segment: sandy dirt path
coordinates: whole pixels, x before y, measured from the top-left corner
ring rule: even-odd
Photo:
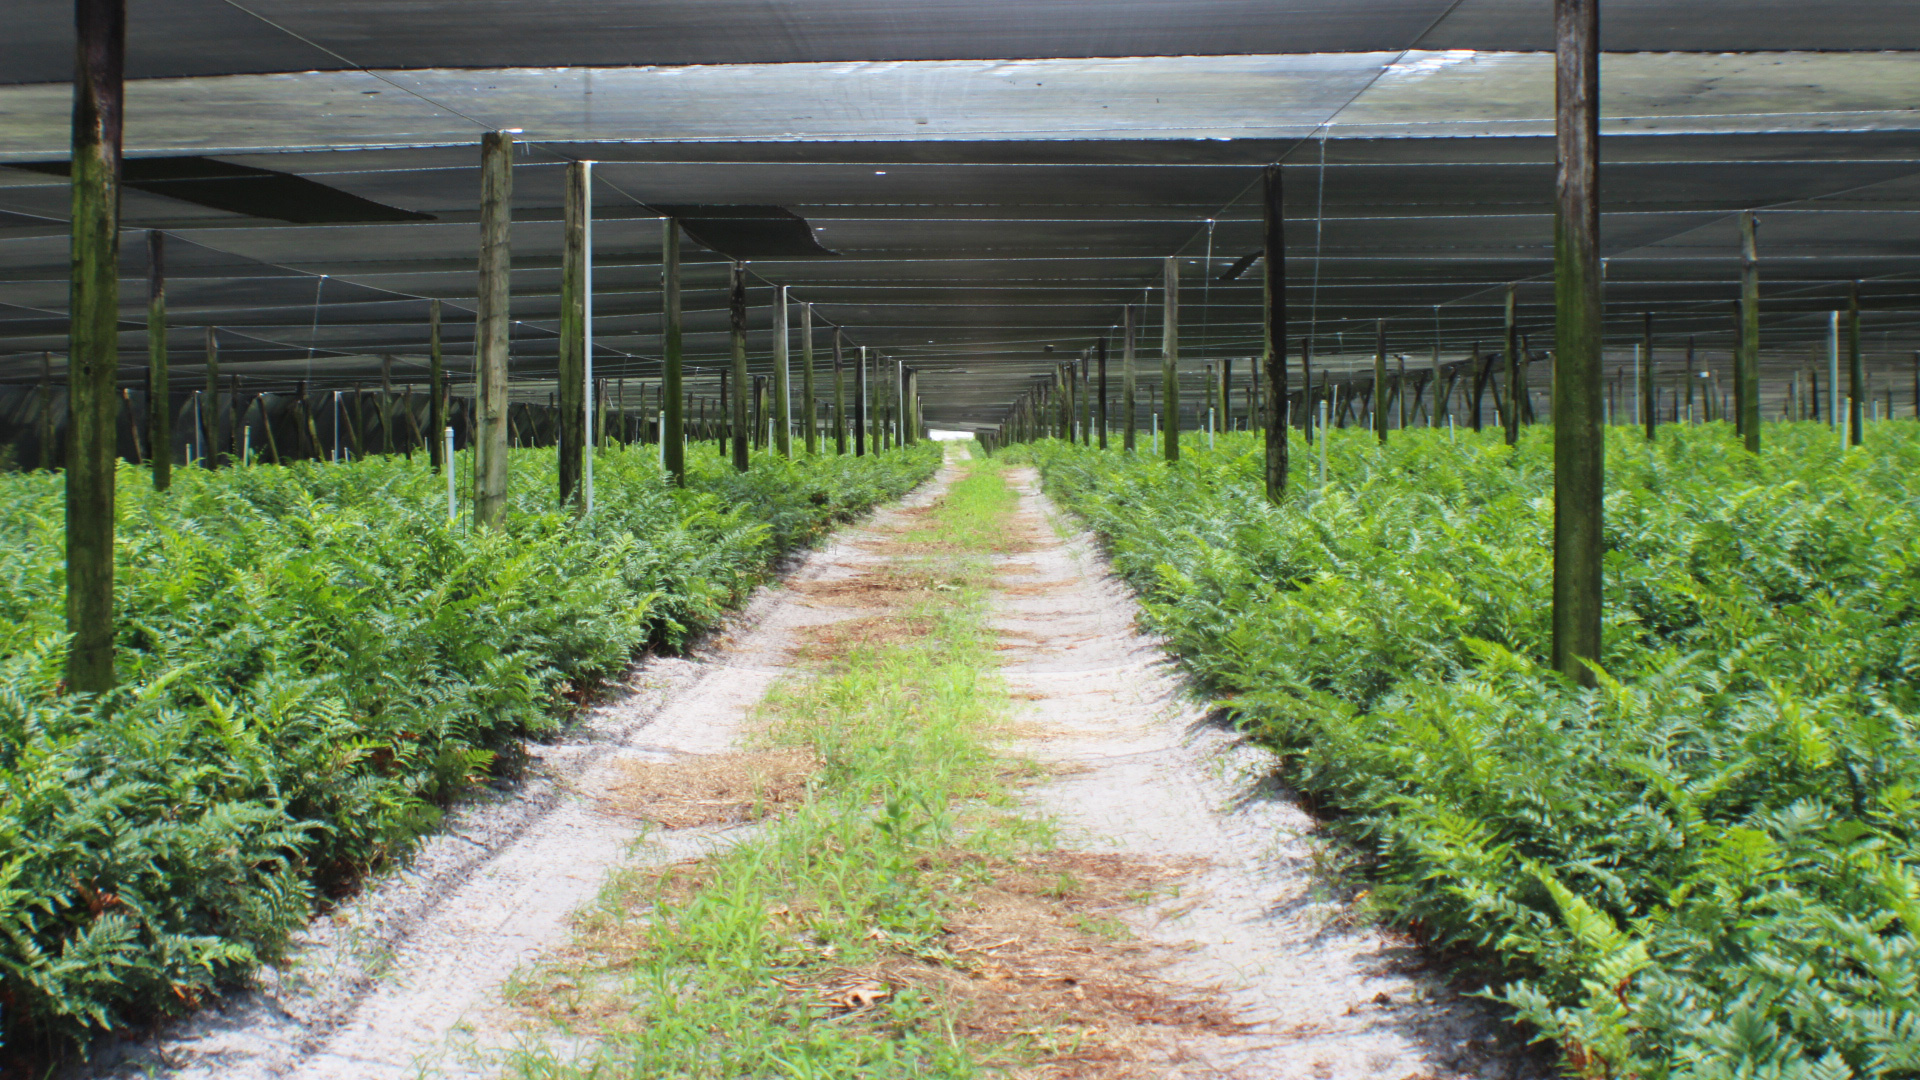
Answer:
[[[486,1075],[485,1053],[510,1044],[524,1020],[501,1003],[500,990],[518,968],[569,940],[569,915],[596,896],[610,869],[632,862],[659,864],[697,856],[744,834],[751,826],[653,830],[615,811],[604,798],[623,778],[622,761],[682,759],[734,750],[749,713],[775,681],[790,672],[807,629],[874,614],[833,586],[890,560],[872,550],[898,527],[904,513],[934,501],[958,472],[950,465],[920,489],[807,554],[688,657],[651,657],[630,671],[622,686],[556,743],[534,746],[531,777],[455,810],[409,865],[308,928],[287,968],[266,971],[262,986],[141,1041],[112,1046],[74,1077],[166,1077],[187,1080],[393,1080],[413,1077]]]
[[[1200,1039],[1168,1075],[1402,1080],[1526,1075],[1528,1067],[1494,1048],[1497,1025],[1477,1001],[1462,998],[1422,968],[1423,955],[1410,942],[1352,922],[1350,905],[1316,872],[1314,822],[1274,783],[1274,757],[1211,719],[1186,690],[1158,643],[1137,629],[1133,596],[1109,571],[1091,537],[1051,507],[1031,470],[1013,470],[1032,550],[998,558],[994,616],[1010,689],[1031,705],[1018,724],[1015,750],[1050,764],[1058,777],[1029,791],[1033,803],[1063,824],[1062,845],[1150,858],[1205,860],[1206,868],[1183,880],[1179,893],[1131,920],[1145,938],[1188,949],[1167,977],[1227,992],[1239,1020],[1254,1026],[1246,1037]]]

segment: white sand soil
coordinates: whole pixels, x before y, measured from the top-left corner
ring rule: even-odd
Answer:
[[[527,1021],[502,1001],[502,987],[516,971],[569,940],[569,915],[590,901],[616,866],[687,859],[748,834],[752,826],[657,831],[611,813],[599,796],[621,782],[621,763],[735,750],[750,712],[777,679],[791,674],[808,629],[878,613],[832,587],[894,562],[884,542],[906,510],[933,502],[957,474],[951,465],[915,494],[803,558],[688,658],[649,658],[560,742],[535,747],[531,778],[456,809],[410,864],[312,925],[288,965],[264,974],[261,987],[150,1036],[113,1045],[73,1077],[340,1080],[489,1075],[485,1062],[520,1037]],[[1016,751],[1063,766],[1061,775],[1029,790],[1034,805],[1064,823],[1063,843],[1086,850],[1205,859],[1207,867],[1183,880],[1180,894],[1139,913],[1139,933],[1184,950],[1169,976],[1227,992],[1250,1034],[1206,1041],[1180,1076],[1445,1078],[1523,1076],[1517,1061],[1492,1051],[1497,1022],[1421,968],[1421,952],[1389,933],[1350,926],[1349,905],[1326,891],[1315,869],[1313,823],[1271,780],[1272,757],[1218,726],[1188,697],[1160,647],[1136,628],[1133,597],[1109,575],[1089,536],[1057,521],[1030,471],[1015,472],[1034,550],[998,557],[994,623],[1011,688],[1031,703]]]

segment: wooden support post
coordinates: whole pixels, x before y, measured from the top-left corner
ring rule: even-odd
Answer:
[[[1136,450],[1137,410],[1137,391],[1135,357],[1136,333],[1136,313],[1134,305],[1130,303],[1124,306],[1123,317],[1122,350],[1122,410],[1123,448],[1130,452]]]
[[[1409,405],[1408,400],[1405,361],[1404,355],[1396,355],[1396,369],[1394,379],[1395,388],[1394,397],[1396,418],[1395,422],[1397,427],[1403,430],[1408,426]]]
[[[1376,324],[1376,345],[1373,369],[1373,385],[1370,398],[1373,424],[1378,440],[1384,444],[1388,438],[1387,413],[1385,402],[1387,376],[1386,363],[1386,335],[1384,319],[1377,319]]]
[[[1649,441],[1655,440],[1657,419],[1656,410],[1653,352],[1653,313],[1645,312],[1643,323],[1643,333],[1639,361],[1639,378],[1641,389],[1641,422],[1644,426],[1645,436]]]
[[[1312,338],[1303,336],[1301,340],[1301,358],[1303,378],[1302,389],[1303,414],[1301,421],[1304,438],[1309,446],[1314,442],[1317,420],[1312,407],[1314,399],[1314,387],[1312,373]],[[1332,401],[1326,390],[1324,371],[1320,396]],[[1276,386],[1283,386],[1285,377],[1283,373],[1277,377]]]
[[[147,397],[147,422],[153,486],[157,490],[166,490],[170,485],[173,460],[171,398],[169,384],[165,272],[165,234],[153,229],[147,233],[149,257],[149,285],[147,335],[149,357]]]
[[[588,453],[588,407],[586,394],[585,335],[586,192],[589,181],[585,162],[573,161],[566,165],[563,210],[563,241],[560,288],[560,328],[557,370],[557,483],[559,504],[579,516],[587,509],[584,476]]]
[[[848,434],[845,411],[846,406],[842,328],[835,326],[833,332],[832,342],[833,356],[833,417],[836,453],[843,456],[847,453]]]
[[[1218,379],[1216,390],[1218,419],[1216,425],[1217,430],[1224,433],[1231,430],[1230,417],[1230,397],[1228,391],[1232,376],[1232,358],[1223,358],[1220,363]]]
[[[441,300],[436,298],[430,301],[429,312],[429,436],[427,440],[433,472],[438,475],[443,467],[450,467],[450,463],[445,460],[444,431],[448,423],[447,392],[441,335]]]
[[[1862,446],[1866,395],[1866,380],[1861,343],[1859,295],[1859,281],[1850,284],[1846,317],[1849,390],[1848,397],[1848,446]]]
[[[210,470],[218,467],[220,455],[220,398],[218,381],[219,369],[217,335],[216,329],[210,326],[205,329],[204,393],[200,415],[200,429],[198,433],[201,447],[201,467]]]
[[[413,402],[413,385],[410,381],[403,389],[401,410],[408,422],[408,430],[405,446],[405,455],[410,463],[413,449],[423,440]],[[266,419],[264,408],[264,400],[262,409],[263,424]]]
[[[1179,269],[1177,257],[1168,256],[1164,261],[1163,271],[1162,382],[1162,429],[1164,459],[1170,464],[1179,461],[1179,447],[1178,320]]]
[[[392,401],[392,354],[383,354],[381,368],[381,388],[378,408],[381,436],[381,453],[391,455],[395,450],[390,417]],[[236,425],[238,422],[238,415],[236,411]]]
[[[1557,177],[1556,190],[1556,339],[1554,377],[1555,501],[1552,666],[1579,683],[1591,686],[1595,680],[1587,662],[1599,661],[1602,642],[1602,605],[1604,442],[1602,430],[1602,269],[1600,264],[1598,187],[1599,73],[1598,0],[1555,0]]]
[[[1506,288],[1504,304],[1504,356],[1506,387],[1505,406],[1503,417],[1506,444],[1512,446],[1518,443],[1521,412],[1522,384],[1517,325],[1517,285],[1510,283]],[[1592,3],[1598,0],[1585,0]]]
[[[479,281],[477,294],[475,352],[478,416],[474,439],[474,483],[473,522],[476,527],[497,527],[505,521],[510,423],[507,373],[510,343],[510,242],[513,139],[508,133],[496,131],[482,136]]]
[[[1286,259],[1284,228],[1282,166],[1274,161],[1263,171],[1263,362],[1267,378],[1264,459],[1264,485],[1267,501],[1277,503],[1284,497],[1290,471],[1287,411],[1290,392],[1286,361],[1287,320]],[[1303,388],[1311,389],[1309,360],[1303,351]],[[1303,413],[1311,410],[1305,407],[1307,393],[1303,393]]]
[[[904,414],[906,418],[906,424],[904,429],[907,434],[906,443],[911,444],[919,441],[921,434],[921,422],[918,383],[918,371],[909,369],[906,375],[906,398]]]
[[[53,407],[53,395],[51,371],[51,350],[45,350],[42,357],[42,368],[37,397],[39,409],[39,443],[36,467],[50,472],[58,466],[54,443],[56,436],[57,424]]]
[[[1109,394],[1108,371],[1108,341],[1104,335],[1098,339],[1096,346],[1098,391],[1098,444],[1100,449],[1104,450],[1108,449],[1108,404]]]
[[[732,448],[732,464],[737,471],[746,472],[750,465],[750,440],[753,436],[748,406],[753,384],[748,383],[746,333],[747,307],[747,284],[745,266],[737,261],[731,264],[729,283],[729,307],[732,381],[734,390],[731,417],[733,431]]]
[[[801,322],[802,364],[802,413],[804,428],[803,448],[809,458],[819,453],[819,439],[816,397],[814,355],[813,303],[806,303],[802,305]]]
[[[1752,211],[1744,211],[1739,218],[1742,263],[1738,376],[1741,398],[1741,427],[1746,449],[1757,454],[1761,448],[1759,374],[1759,285],[1756,236],[1758,220]]]
[[[855,403],[854,424],[855,456],[864,456],[867,451],[869,402],[868,397],[868,358],[866,346],[861,346],[857,367],[855,385]]]
[[[663,465],[675,486],[684,486],[686,482],[684,395],[684,339],[681,288],[681,231],[677,219],[663,218],[662,286],[663,296]]]
[[[71,639],[65,673],[68,690],[101,693],[114,687],[114,539],[117,421],[118,246],[125,25],[125,0],[76,0],[74,7],[77,44],[73,94],[70,182],[70,330],[68,354],[68,441],[66,459],[66,617]]]
[[[779,285],[774,288],[773,309],[771,393],[773,398],[770,416],[773,425],[774,447],[782,457],[792,458],[792,417],[790,383],[790,338],[788,285]]]

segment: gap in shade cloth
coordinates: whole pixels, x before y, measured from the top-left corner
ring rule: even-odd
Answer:
[[[127,187],[224,211],[302,224],[412,222],[436,220],[434,216],[381,204],[297,175],[223,162],[199,155],[149,158],[131,158],[124,160],[122,182]],[[11,164],[7,167],[60,176],[69,175],[68,161]]]
[[[837,257],[837,253],[819,244],[809,223],[803,218],[779,206],[766,205],[666,204],[653,207],[679,221],[684,231],[709,248],[736,260],[759,258],[812,258]]]

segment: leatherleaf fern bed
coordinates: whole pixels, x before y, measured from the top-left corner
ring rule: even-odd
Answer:
[[[1623,428],[1608,432],[1606,672],[1597,690],[1578,690],[1549,670],[1551,433],[1534,428],[1513,451],[1494,434],[1398,431],[1385,449],[1368,432],[1332,432],[1329,484],[1317,484],[1317,452],[1294,438],[1295,488],[1280,508],[1264,504],[1254,436],[1223,436],[1214,452],[1190,443],[1181,463],[1047,442],[1032,448],[1051,494],[1105,537],[1116,566],[1139,590],[1151,627],[1288,762],[1288,778],[1362,854],[1382,913],[1449,952],[1562,1050],[1569,1070],[1581,1076],[1812,1078],[1920,1076],[1920,850],[1915,839],[1920,777],[1920,424],[1873,424],[1865,448],[1844,452],[1824,425],[1770,425],[1755,459],[1721,425],[1663,428],[1654,444]]]
[[[63,694],[62,484],[56,474],[0,474],[0,1029],[8,1043],[0,1059],[41,1060],[94,1034],[182,1010],[276,956],[316,902],[404,852],[460,790],[489,775],[497,749],[554,731],[583,694],[645,647],[677,648],[749,591],[780,552],[808,543],[858,512],[913,488],[938,466],[938,449],[926,446],[871,457],[757,458],[746,475],[697,446],[685,491],[664,484],[651,446],[599,454],[595,513],[583,523],[555,510],[553,451],[515,451],[508,527],[484,532],[446,522],[443,481],[417,460],[176,471],[173,490],[154,494],[143,470],[122,469],[117,558],[121,691],[101,702]]]

